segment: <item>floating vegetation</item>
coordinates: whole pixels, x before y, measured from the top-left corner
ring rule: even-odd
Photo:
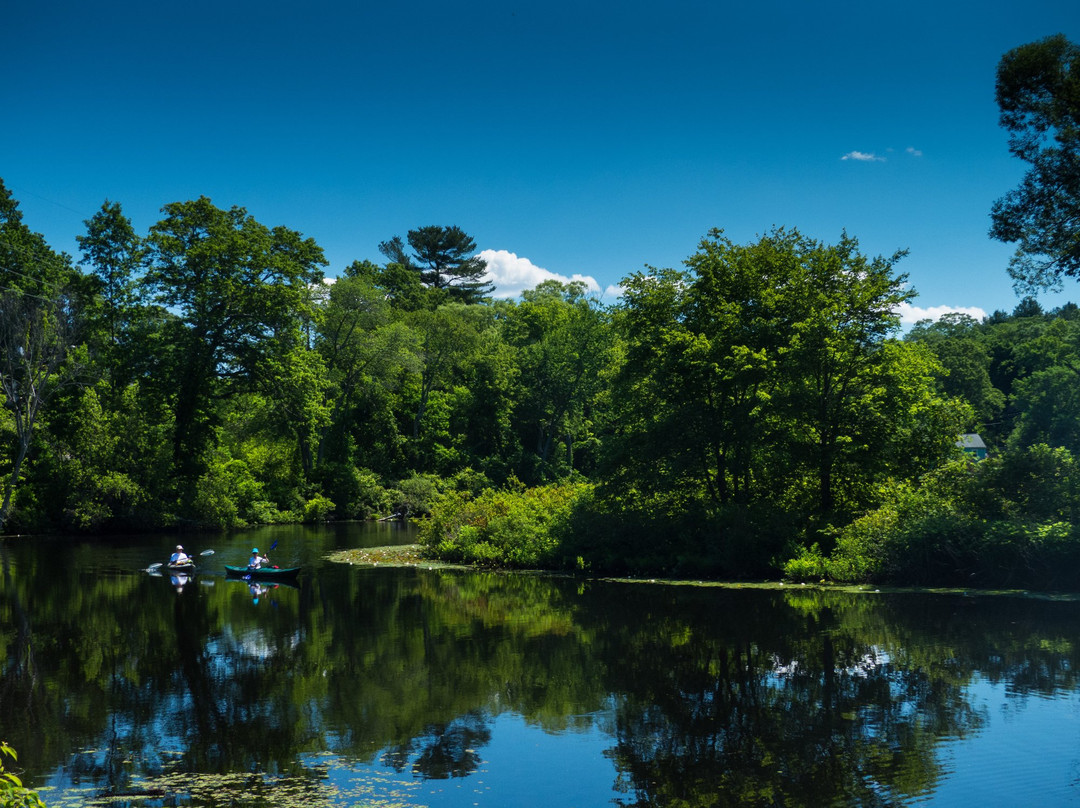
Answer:
[[[370,565],[401,566],[435,565],[439,563],[424,557],[422,547],[418,544],[401,545],[351,549],[339,551],[327,556],[328,560],[339,563]]]
[[[121,792],[103,792],[96,788],[84,788],[51,792],[48,805],[53,808],[161,808],[179,806],[254,808],[335,808],[339,806],[362,806],[366,808],[423,808],[426,804],[412,800],[418,784],[402,782],[389,773],[373,771],[352,772],[347,782],[342,781],[340,769],[332,782],[324,768],[318,767],[307,776],[274,776],[244,773],[206,774],[179,772],[139,780]]]

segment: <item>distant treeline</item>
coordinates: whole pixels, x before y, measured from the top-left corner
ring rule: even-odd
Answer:
[[[1080,437],[1080,311],[1071,305],[1046,313],[1031,299],[979,322],[958,314],[922,323],[900,339],[897,307],[915,294],[894,267],[903,255],[868,258],[847,234],[831,246],[779,228],[748,245],[735,245],[716,230],[706,236],[681,269],[646,269],[625,277],[621,301],[604,306],[579,283],[544,282],[515,301],[493,300],[472,240],[458,227],[422,227],[380,245],[386,262],[356,261],[327,284],[320,246],[293,229],[263,226],[240,208],[219,209],[206,198],[164,206],[162,220],[138,235],[118,204],[109,201],[86,223],[79,261],[55,251],[24,223],[16,202],[0,182],[0,461],[3,532],[81,531],[100,532],[431,515],[424,538],[434,552],[485,563],[728,576],[775,574],[845,578],[899,577],[912,561],[865,538],[871,518],[904,527],[924,514],[903,504],[931,494],[954,504],[975,497],[971,519],[994,514],[1014,526],[1031,520],[1058,538],[1078,496],[1066,481]],[[991,460],[958,465],[957,437],[978,431],[991,448]],[[1040,490],[1051,482],[1018,468],[1023,461],[1054,472],[1054,491]],[[958,491],[957,477],[982,480],[980,492]]]

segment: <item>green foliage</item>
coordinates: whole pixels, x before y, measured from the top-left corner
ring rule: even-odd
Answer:
[[[306,501],[303,506],[302,515],[302,521],[305,523],[327,522],[333,515],[335,508],[335,504],[328,498],[320,494],[316,494]]]
[[[663,575],[687,578],[751,578],[775,575],[779,559],[787,558],[798,535],[786,513],[766,505],[727,504],[716,511],[708,511],[687,492],[662,492],[652,495],[637,490],[616,494],[598,487],[597,492],[582,497],[576,506],[565,548],[566,556],[580,560],[576,567],[599,573],[641,575]]]
[[[219,527],[225,529],[241,527],[264,520],[277,521],[276,509],[264,499],[262,484],[254,477],[248,465],[243,460],[235,459],[223,448],[219,448],[210,456],[205,473],[198,479],[189,517],[197,524]]]
[[[932,350],[941,366],[937,376],[944,392],[971,405],[974,411],[974,421],[980,430],[997,419],[1005,405],[1005,394],[995,387],[990,376],[990,348],[982,330],[974,319],[964,314],[952,313],[939,318],[936,322],[920,321],[906,336],[905,340],[922,343]]]
[[[819,545],[815,543],[808,547],[800,547],[796,556],[783,564],[783,574],[786,579],[801,582],[817,581],[825,577],[827,573],[827,559],[823,556]]]
[[[139,390],[137,385],[130,385],[114,397],[105,386],[82,389],[68,423],[70,430],[63,451],[67,523],[79,530],[99,530],[112,526],[125,526],[151,519],[152,497],[161,490],[160,470],[168,463],[168,457],[162,454],[164,430],[148,423],[139,406]],[[102,402],[103,395],[114,402],[108,409]]]
[[[432,510],[431,516],[421,524],[419,541],[432,553],[443,560],[509,568],[558,568],[568,564],[562,545],[575,505],[591,489],[585,484],[561,484],[525,489],[519,485],[499,490],[487,489],[475,497],[461,492],[449,492]]]
[[[884,581],[972,586],[1018,586],[1043,589],[1077,587],[1080,558],[1080,531],[1075,526],[1080,500],[1080,487],[1075,460],[1068,450],[1037,446],[1006,452],[980,463],[960,459],[925,476],[919,486],[897,485],[886,494],[884,504],[841,529],[834,552],[825,562],[827,577],[839,581]]]
[[[437,475],[416,473],[398,482],[395,497],[395,512],[399,514],[404,518],[419,518],[429,516],[443,494],[444,483]]]
[[[0,808],[45,808],[45,804],[40,798],[36,791],[24,787],[20,778],[14,773],[5,769],[3,762],[4,755],[17,761],[17,755],[14,749],[5,742],[0,742]]]
[[[505,340],[516,350],[520,390],[513,416],[515,429],[524,452],[520,472],[528,483],[560,479],[595,462],[589,451],[596,431],[595,415],[602,409],[602,397],[618,364],[617,341],[608,311],[586,296],[584,284],[546,281],[524,294],[522,302],[508,311],[504,331]]]
[[[1059,289],[1062,277],[1080,277],[1080,159],[1080,47],[1060,34],[1015,48],[1003,56],[997,70],[996,98],[1001,112],[1000,121],[1009,134],[1009,152],[1031,165],[1019,186],[997,201],[992,208],[991,237],[1019,245],[1008,269],[1019,290]]]
[[[381,482],[378,475],[367,469],[358,468],[350,463],[335,462],[324,464],[320,469],[318,478],[329,499],[338,504],[334,510],[338,519],[367,519],[372,517],[389,515],[393,510],[393,495]]]
[[[633,491],[657,503],[675,491],[710,521],[769,518],[779,508],[793,526],[810,534],[820,524],[841,523],[873,503],[878,485],[891,474],[916,477],[950,454],[959,427],[971,418],[966,405],[939,395],[934,375],[938,366],[929,352],[888,338],[898,325],[895,310],[912,294],[892,268],[902,255],[869,259],[860,253],[857,242],[845,234],[835,246],[818,243],[793,230],[777,229],[750,246],[737,246],[714,230],[686,262],[690,271],[650,270],[628,278],[618,321],[627,342],[627,358],[614,385],[615,434],[608,444],[603,495],[621,497]],[[677,519],[680,511],[666,509],[662,516]]]

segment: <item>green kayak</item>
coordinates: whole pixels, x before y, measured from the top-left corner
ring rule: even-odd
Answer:
[[[226,572],[229,577],[264,580],[287,579],[295,578],[302,569],[299,567],[288,568],[266,567],[252,569],[246,566],[238,566],[226,565]]]

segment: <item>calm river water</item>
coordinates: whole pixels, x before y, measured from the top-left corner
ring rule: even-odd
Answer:
[[[581,806],[1047,806],[1080,805],[1080,602],[997,595],[817,591],[802,587],[730,587],[608,581],[450,570],[348,566],[323,560],[334,549],[408,542],[410,533],[385,526],[353,525],[183,537],[191,552],[213,550],[187,584],[145,571],[168,554],[176,539],[150,535],[102,545],[69,539],[11,539],[0,544],[0,737],[16,747],[25,779],[52,808],[63,806]],[[268,550],[275,564],[304,566],[297,585],[258,589],[224,577],[224,563],[242,564],[253,544]]]

